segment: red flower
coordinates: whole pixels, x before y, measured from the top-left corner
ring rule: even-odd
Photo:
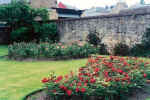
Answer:
[[[79,77],[80,81],[83,81],[85,79],[83,77]]]
[[[83,93],[87,90],[85,88],[81,88],[80,92],[81,91]]]
[[[148,77],[147,76],[147,74],[143,74],[144,78]]]
[[[79,88],[76,88],[76,92],[79,92]]]
[[[68,96],[71,96],[72,92],[71,90],[67,90],[66,93],[67,91]]]
[[[100,69],[99,68],[95,68],[94,71],[94,72],[98,73],[96,72],[99,72]]]
[[[108,67],[111,68],[113,67],[113,63],[108,63]]]
[[[81,86],[82,85],[80,81],[79,83],[78,81],[77,86]]]
[[[108,78],[107,77],[106,82],[108,82],[112,80],[112,78]]]
[[[115,72],[117,70],[113,67],[112,66],[112,71]]]
[[[50,80],[47,78],[43,78],[42,81],[42,83],[46,83]]]
[[[91,80],[90,78],[90,83],[95,83],[96,81],[93,77]]]
[[[125,67],[126,66],[129,64],[126,62],[123,63]]]
[[[113,60],[114,59],[113,56],[110,56],[110,59]]]
[[[61,81],[63,78],[63,76],[58,76],[57,79],[57,81]]]
[[[84,86],[87,86],[87,83],[84,83]]]
[[[124,72],[120,69],[118,69],[117,72],[122,74]]]
[[[120,78],[115,78],[115,81],[120,81]]]
[[[51,91],[54,93],[56,93],[56,90]]]
[[[109,74],[106,70],[104,73],[105,77],[108,77],[109,75]]]
[[[78,76],[82,76],[83,74],[84,73],[79,73]]]
[[[65,75],[65,78],[68,79],[70,77],[67,75]]]
[[[63,85],[59,86],[59,88],[61,88],[63,90],[68,90],[66,89],[68,88]]]

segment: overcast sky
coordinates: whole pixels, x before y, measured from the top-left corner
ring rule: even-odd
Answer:
[[[109,6],[112,5],[116,4],[119,0],[57,0],[60,1],[66,4],[74,6],[81,9],[85,9],[98,6],[103,6],[103,7],[107,5]],[[140,0],[122,0],[124,1],[130,6],[140,2]],[[145,2],[150,4],[150,0],[145,0]]]

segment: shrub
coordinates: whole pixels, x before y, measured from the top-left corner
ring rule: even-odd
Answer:
[[[44,42],[48,40],[49,40],[54,43],[55,42],[59,40],[59,36],[57,32],[57,28],[56,24],[52,23],[48,24],[49,23],[44,24],[46,23],[42,24],[40,27],[36,27],[39,29],[37,29],[39,34],[39,40],[42,40]]]
[[[104,44],[102,43],[98,45],[99,50],[99,54],[104,55],[108,55],[109,53],[107,49],[107,46]]]
[[[142,44],[143,44],[145,48],[150,49],[150,28],[147,28],[145,33],[143,35],[142,40]]]
[[[150,57],[150,28],[147,28],[145,33],[143,34],[142,39],[142,40],[141,44],[136,44],[131,48],[130,53],[131,56],[137,56],[146,57]]]
[[[101,40],[96,33],[90,33],[89,35],[88,33],[87,39],[88,43],[93,44],[95,46],[99,45],[101,42]]]
[[[122,100],[121,98],[129,94],[133,90],[137,88],[142,88],[146,82],[147,79],[150,72],[149,67],[150,67],[150,63],[145,62],[136,58],[125,58],[121,57],[111,56],[107,58],[99,56],[97,57],[89,57],[88,62],[85,67],[81,67],[79,70],[77,74],[76,74],[72,72],[71,73],[64,76],[60,76],[56,77],[53,72],[51,75],[50,73],[50,77],[42,79],[42,83],[46,84],[45,85],[45,88],[50,96],[53,97],[58,97],[64,95],[64,97],[70,97],[76,96],[82,98],[82,97],[86,100],[84,97],[90,98],[88,97],[93,96],[100,98],[102,98],[99,100]]]
[[[101,38],[99,37],[97,32],[95,30],[94,32],[90,32],[90,34],[88,34],[87,39],[87,41],[88,43],[93,45],[99,49],[99,54],[104,55],[105,55],[109,54],[107,50],[107,49],[106,45],[102,43],[102,41],[103,35]]]
[[[114,54],[114,55],[121,56],[125,56],[129,55],[130,51],[130,50],[129,46],[123,43],[120,43],[116,44],[113,50]]]
[[[41,57],[48,58],[61,58],[61,59],[66,57],[67,58],[78,58],[87,57],[91,55],[92,54],[96,54],[98,51],[98,49],[89,44],[85,43],[85,44],[74,43],[69,45],[65,45],[61,43],[56,43],[52,44],[48,43],[42,43],[38,44],[34,43],[14,43],[14,44],[9,46],[8,49],[8,54],[9,58],[23,58],[21,59],[28,58],[37,58]]]

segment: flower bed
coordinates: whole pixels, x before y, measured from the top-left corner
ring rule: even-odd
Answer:
[[[99,56],[97,57],[89,57],[88,62],[85,67],[81,67],[77,75],[72,72],[70,72],[70,74],[64,76],[60,76],[56,77],[52,72],[50,75],[51,76],[47,78],[43,78],[42,81],[44,84],[48,94],[53,98],[57,97],[58,100],[62,98],[62,96],[65,98],[71,98],[75,96],[85,100],[90,97],[94,97],[94,100],[120,100],[123,98],[128,97],[135,89],[140,88],[142,89],[150,75],[150,64],[141,60],[136,59],[138,58],[125,58],[121,57],[111,56],[107,58]]]
[[[98,49],[91,45],[87,43],[75,42],[76,43],[72,43],[68,45],[65,45],[61,43],[49,44],[51,43],[42,43],[38,44],[34,43],[14,43],[14,44],[9,46],[8,49],[8,57],[13,59],[17,59],[20,58],[18,59],[34,58],[34,59],[41,58],[54,58],[58,59],[75,58],[82,58],[87,57],[92,54],[96,54],[98,51]]]

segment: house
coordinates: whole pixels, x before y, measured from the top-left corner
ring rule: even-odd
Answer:
[[[97,16],[103,15],[116,14],[120,12],[120,11],[128,8],[127,4],[122,0],[121,0],[115,5],[113,5],[109,7],[108,6],[104,7],[94,7],[90,9],[85,10],[82,15],[82,17]]]
[[[104,15],[109,13],[111,11],[103,7],[93,7],[93,8],[85,10],[82,14],[81,17],[85,17],[96,16]]]
[[[58,19],[62,19],[75,18],[80,18],[83,11],[83,10],[70,9],[66,8],[51,8],[55,10],[56,10],[58,18]]]

